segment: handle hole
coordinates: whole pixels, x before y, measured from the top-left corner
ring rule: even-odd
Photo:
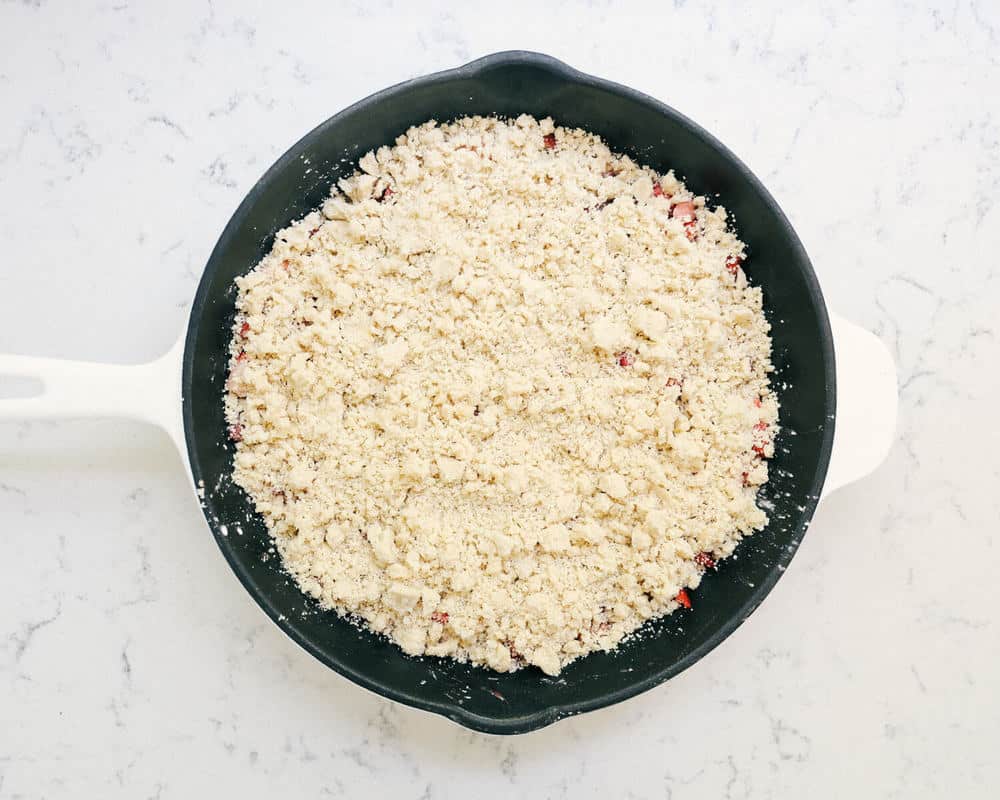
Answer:
[[[44,393],[44,383],[36,378],[20,376],[0,375],[0,401],[7,399],[37,397]]]

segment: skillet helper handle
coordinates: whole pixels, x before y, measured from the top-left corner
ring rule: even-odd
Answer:
[[[822,493],[822,497],[873,472],[886,459],[895,437],[898,409],[898,393],[895,363],[887,347],[872,333],[832,313],[830,318],[836,356],[837,402],[834,442],[830,464]]]
[[[42,384],[41,393],[25,397],[0,397],[0,421],[81,418],[126,418],[150,423],[165,429],[177,443],[184,441],[180,405],[180,394],[182,341],[156,361],[130,366],[0,354],[0,377],[10,376],[34,379]]]

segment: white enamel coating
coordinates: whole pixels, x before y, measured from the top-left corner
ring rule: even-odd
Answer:
[[[837,386],[837,404],[834,441],[829,469],[822,490],[823,497],[871,473],[885,460],[895,437],[898,408],[898,392],[895,364],[889,350],[875,335],[831,312],[830,317],[836,360]]]
[[[167,432],[176,445],[187,468],[188,464],[183,425],[180,391],[183,337],[163,357],[144,364],[128,366],[0,354],[0,374],[36,379],[42,383],[42,392],[32,397],[0,398],[0,420],[105,417],[122,417],[155,424]],[[897,410],[897,391],[895,365],[886,347],[873,334],[831,313],[837,368],[837,408],[835,441],[822,497],[869,474],[885,459],[895,434]]]
[[[25,397],[0,397],[0,421],[23,419],[106,418],[125,418],[150,423],[163,429],[175,443],[186,468],[188,464],[182,416],[181,391],[181,372],[184,341],[182,336],[171,349],[158,359],[139,365],[122,365],[0,354],[0,375],[30,378],[40,382],[43,390],[37,395]]]

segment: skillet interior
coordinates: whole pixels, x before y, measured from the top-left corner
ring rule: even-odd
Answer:
[[[204,511],[224,555],[251,595],[280,627],[309,652],[348,678],[384,696],[444,715],[470,728],[495,733],[519,733],[547,725],[562,717],[612,704],[652,687],[691,665],[729,635],[761,602],[792,557],[813,513],[830,457],[835,406],[834,353],[825,306],[807,256],[784,216],[756,178],[711,135],[660,102],[624,87],[584,75],[551,58],[533,53],[514,52],[492,55],[455,70],[409,81],[369,97],[325,122],[292,147],[257,183],[231,219],[210,257],[195,298],[186,341],[182,387],[186,438],[194,478],[205,486]],[[769,527],[748,540],[692,594],[694,608],[654,622],[612,654],[596,653],[573,663],[555,680],[534,669],[503,675],[442,659],[405,657],[393,644],[322,610],[300,592],[272,553],[266,529],[245,494],[229,480],[234,447],[226,440],[222,396],[226,373],[226,349],[234,312],[233,278],[250,270],[269,249],[274,233],[322,203],[334,179],[351,172],[360,155],[392,140],[412,124],[473,114],[512,116],[526,112],[599,133],[611,147],[659,170],[674,168],[694,191],[721,198],[751,254],[746,267],[751,282],[763,287],[766,311],[773,324],[774,358],[783,429],[761,499],[771,507]]]

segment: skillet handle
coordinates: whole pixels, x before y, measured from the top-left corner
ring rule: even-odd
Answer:
[[[871,473],[886,459],[895,437],[898,408],[898,394],[895,364],[887,347],[872,333],[832,313],[830,317],[836,357],[837,391],[836,425],[831,459],[821,497],[825,497],[834,491]]]
[[[0,420],[80,418],[97,417],[126,418],[151,423],[164,429],[183,451],[183,428],[180,399],[181,367],[183,344],[183,339],[158,359],[144,364],[129,366],[0,354],[0,376],[15,376],[38,380],[42,385],[41,393],[26,397],[0,397]]]

